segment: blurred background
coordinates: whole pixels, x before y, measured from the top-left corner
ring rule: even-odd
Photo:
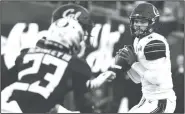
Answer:
[[[101,72],[106,71],[114,57],[117,50],[125,45],[131,45],[132,43],[130,31],[129,26],[129,16],[131,12],[136,5],[145,1],[78,1],[75,2],[71,1],[65,1],[27,2],[20,2],[16,1],[16,2],[1,1],[1,54],[5,53],[4,52],[4,48],[8,42],[9,37],[19,37],[18,34],[11,35],[13,30],[17,29],[18,31],[20,28],[18,23],[23,23],[27,25],[22,33],[25,38],[34,39],[35,36],[32,34],[40,34],[49,27],[51,20],[52,13],[54,9],[61,5],[69,3],[74,3],[79,4],[87,8],[90,12],[95,24],[93,31],[91,33],[93,37],[89,38],[92,47],[87,49],[81,56],[86,59],[92,70],[94,77],[98,76]],[[172,72],[174,87],[177,97],[177,106],[175,112],[180,113],[184,112],[184,44],[184,1],[180,2],[166,1],[148,1],[157,7],[161,15],[160,22],[158,27],[157,32],[165,36],[170,46],[172,67]],[[87,94],[86,97],[89,101],[89,104],[94,104],[94,112],[122,112],[127,111],[133,106],[138,103],[141,97],[141,88],[140,84],[134,84],[129,78],[126,74],[118,74],[123,76],[121,76],[111,83],[107,83],[103,85],[100,89],[95,90],[91,93]],[[73,94],[71,91],[66,97],[65,106],[71,110],[75,110],[75,107],[73,98]],[[27,41],[24,45],[28,45],[31,43]]]

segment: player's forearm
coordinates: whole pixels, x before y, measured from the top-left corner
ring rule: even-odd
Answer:
[[[132,69],[138,73],[141,78],[143,78],[144,75],[147,70],[148,69],[146,69],[138,62],[136,62],[134,63],[133,64],[131,67],[131,69]]]
[[[106,79],[102,77],[98,77],[87,81],[86,83],[86,87],[90,89],[97,88],[101,86],[106,80]]]
[[[157,78],[160,77],[160,73],[162,73],[154,70],[153,71],[149,70],[148,70],[142,66],[139,62],[136,62],[131,66],[133,70],[134,70],[138,73],[140,77],[145,79],[152,83],[153,84],[159,84],[160,82],[161,81]]]
[[[141,78],[136,71],[135,71],[131,68],[127,73],[131,80],[135,83],[140,83],[140,78]]]
[[[112,80],[116,77],[116,73],[112,71],[107,71],[103,73],[102,73],[97,77],[91,80],[89,80],[86,82],[86,86],[89,88],[91,88],[91,89],[100,87],[100,86],[110,79],[111,80]]]

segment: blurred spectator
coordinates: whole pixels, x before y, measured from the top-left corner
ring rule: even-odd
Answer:
[[[164,3],[163,14],[162,15],[164,16],[161,17],[161,21],[170,21],[182,19],[184,17],[183,14],[184,14],[183,11],[184,13],[183,6],[183,2],[177,2],[169,1],[165,1]]]
[[[112,88],[107,84],[106,84],[101,87],[97,89],[96,89],[90,93],[86,94],[86,98],[89,100],[89,104],[92,104],[93,105],[94,113],[99,113],[110,112],[110,103],[112,100],[112,96],[113,95],[109,94],[109,88]]]
[[[165,36],[165,37],[169,35],[172,31],[180,29],[182,30],[182,26],[179,24],[182,24],[182,22],[184,15],[183,17],[184,13],[183,14],[184,10],[183,7],[184,6],[180,5],[185,3],[170,1],[165,1],[164,3],[164,7],[162,12],[161,15],[160,19],[160,23],[159,27],[158,32],[159,33]]]
[[[88,3],[88,1],[76,1],[76,4],[82,5],[84,7],[88,9],[89,8]]]
[[[164,7],[164,1],[147,1],[152,4],[158,9],[160,14],[161,14],[162,11]]]
[[[174,90],[176,94],[177,98],[176,107],[175,113],[183,113],[184,111],[184,56],[182,55],[178,55],[177,59],[176,63],[177,61],[177,68],[175,68],[172,72],[173,76]]]
[[[184,32],[177,31],[173,31],[175,32],[170,33],[168,37],[167,36],[167,40],[170,46],[170,48],[171,54],[170,52],[171,56],[171,62],[172,68],[176,68],[177,67],[176,60],[178,55],[183,53],[184,51]]]
[[[128,2],[124,2],[126,1],[122,2],[122,9],[125,10],[121,12],[124,14],[121,14],[122,16],[129,17],[132,11],[138,4],[146,2],[147,1],[140,1]],[[124,11],[125,11],[125,12],[124,13]],[[126,14],[125,15],[125,13],[126,13]]]

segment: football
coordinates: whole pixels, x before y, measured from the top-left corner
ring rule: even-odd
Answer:
[[[130,66],[125,59],[118,54],[116,54],[115,59],[115,65],[121,66],[123,71],[128,71],[126,70],[130,69]]]

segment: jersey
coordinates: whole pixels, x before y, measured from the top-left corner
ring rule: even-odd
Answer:
[[[79,97],[77,101],[81,102],[81,106],[76,106],[81,109],[77,110],[83,110],[85,104],[84,101],[84,95],[88,90],[86,87],[86,83],[90,78],[91,74],[90,67],[82,60],[76,57],[74,57],[64,52],[48,49],[40,48],[32,48],[27,50],[23,50],[18,58],[17,58],[15,66],[17,73],[12,75],[17,76],[17,80],[12,84],[4,90],[11,88],[10,90],[12,90],[7,99],[7,102],[16,102],[20,108],[21,112],[32,113],[44,113],[48,112],[57,104],[63,104],[64,97],[70,90],[74,90],[75,94]]]
[[[170,71],[171,71],[171,67],[170,56],[169,46],[165,38],[161,35],[156,33],[153,33],[139,40],[138,38],[135,38],[134,43],[133,42],[135,52],[138,58],[138,61],[146,68],[151,69],[155,69],[161,67],[166,69]],[[165,57],[166,58],[163,64],[157,61],[154,62],[153,60],[156,60],[163,57]],[[150,57],[149,52],[153,52],[153,56]],[[159,56],[159,57],[156,57],[156,59],[154,58],[155,56]],[[147,47],[151,47],[150,49]],[[164,55],[162,54],[163,52],[164,54]],[[160,65],[160,66],[157,65],[161,64]],[[156,44],[156,48],[155,46]],[[158,48],[157,46],[158,44]],[[152,53],[151,54],[152,56]]]
[[[141,82],[143,96],[148,99],[161,99],[168,98],[172,100],[175,100],[176,98],[175,94],[173,90],[173,86],[171,72],[171,68],[170,55],[169,46],[165,38],[161,35],[156,33],[153,33],[141,39],[135,38],[133,45],[134,49],[135,52],[137,56],[138,62],[134,63],[130,71],[128,71],[128,74],[134,82],[139,83]]]
[[[15,74],[16,72],[16,70],[13,65],[11,68],[8,68],[6,63],[5,60],[5,55],[3,55],[5,54],[1,55],[1,80],[4,80],[2,81],[1,82],[1,91],[6,87],[13,83],[17,78],[16,76],[12,76],[11,74]]]

